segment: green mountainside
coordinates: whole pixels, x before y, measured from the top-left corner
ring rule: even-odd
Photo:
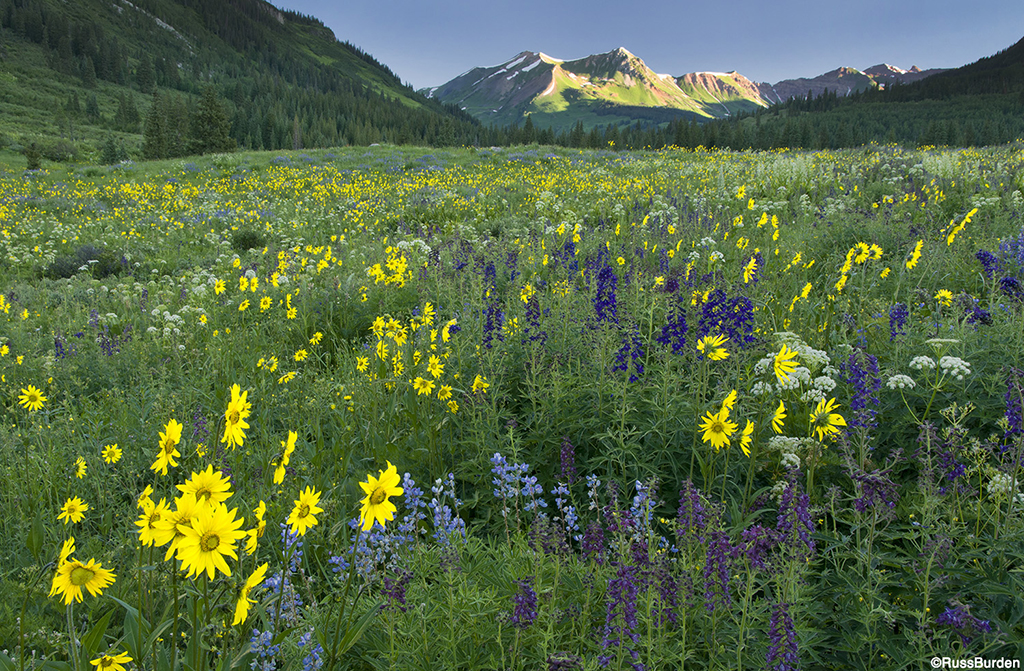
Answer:
[[[160,96],[164,122],[177,124],[175,133],[188,133],[189,116],[205,87],[212,85],[223,106],[236,146],[272,149],[361,144],[383,141],[458,145],[478,139],[482,129],[468,114],[417,94],[385,66],[349,43],[339,41],[318,19],[278,9],[260,0],[0,0],[0,144],[16,147],[35,142],[52,153],[95,153],[110,139],[135,153],[142,144],[144,123],[156,91]]]

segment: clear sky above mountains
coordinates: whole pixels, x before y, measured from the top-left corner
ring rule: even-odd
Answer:
[[[1011,46],[1024,36],[1024,3],[1019,0],[982,0],[975,2],[940,0],[867,0],[859,2],[823,0],[734,0],[724,3],[687,0],[657,0],[643,2],[520,0],[516,2],[401,0],[270,0],[274,5],[319,18],[342,40],[348,41],[375,57],[416,88],[439,85],[473,67],[499,64],[525,49],[568,60],[624,47],[643,59],[657,73],[678,75],[695,71],[737,71],[753,80],[773,83],[783,79],[814,76],[842,65],[863,69],[882,62],[904,68],[957,67]]]

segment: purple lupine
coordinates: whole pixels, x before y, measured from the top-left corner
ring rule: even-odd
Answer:
[[[738,559],[743,556],[749,563],[751,567],[764,570],[769,568],[770,557],[783,540],[781,534],[775,530],[761,525],[756,525],[742,531],[741,542],[734,547],[734,557]]]
[[[397,577],[385,576],[381,594],[387,598],[387,602],[384,607],[386,609],[390,608],[399,610],[402,612],[407,612],[406,597],[406,588],[408,584],[413,576],[412,572],[405,570],[400,570]]]
[[[897,303],[891,307],[889,312],[890,330],[890,342],[896,341],[897,336],[905,334],[905,327],[909,314],[909,310],[906,304],[902,303]]]
[[[547,665],[547,671],[577,671],[582,668],[583,660],[578,656],[564,651],[551,654],[546,660]]]
[[[639,592],[640,578],[637,567],[620,563],[615,578],[609,580],[607,594],[608,599],[602,647],[606,654],[600,655],[598,660],[602,667],[607,667],[615,655],[607,653],[611,646],[624,646],[636,663],[639,658],[639,653],[628,646],[624,638],[628,637],[633,644],[638,643],[640,639],[637,615],[637,599]],[[632,663],[634,669],[643,668],[642,664]],[[620,624],[615,624],[616,618],[621,618]]]
[[[1012,264],[1018,272],[1024,271],[1024,230],[1016,238],[1010,237],[999,244],[1001,258],[1008,266]]]
[[[510,504],[517,507],[521,480],[529,468],[528,464],[509,464],[504,456],[497,452],[491,458],[492,472],[495,476],[492,481],[495,486],[493,492],[495,497],[501,500],[503,505],[502,514],[507,519]]]
[[[600,522],[594,521],[588,525],[581,541],[581,546],[584,556],[588,559],[592,559],[599,565],[603,565],[606,551],[604,532]]]
[[[498,298],[495,296],[489,299],[486,299],[483,314],[484,319],[482,345],[489,350],[495,337],[500,341],[504,339],[502,328],[504,321],[504,313],[501,309],[501,304]]]
[[[202,411],[202,405],[197,405],[193,415],[193,431],[192,436],[194,439],[205,440],[209,435],[208,423]]]
[[[433,513],[433,523],[435,531],[433,537],[442,546],[451,546],[451,540],[457,535],[465,539],[466,535],[466,523],[458,516],[458,508],[463,502],[456,497],[454,475],[450,472],[445,479],[437,478],[431,489],[434,496],[428,505]],[[446,499],[450,502],[451,506],[446,503]]]
[[[420,528],[420,522],[426,519],[426,515],[423,511],[428,507],[423,498],[424,491],[418,487],[409,473],[405,473],[403,477],[404,505],[409,512],[402,518],[397,527],[397,538],[400,543],[407,544],[416,541],[422,535],[426,533],[425,529]]]
[[[686,480],[679,494],[679,505],[677,515],[677,524],[676,533],[681,542],[689,542],[703,540],[709,519],[708,510],[698,489],[693,486],[691,480]]]
[[[981,308],[978,300],[972,297],[964,296],[965,300],[963,301],[964,313],[964,320],[969,324],[975,325],[980,324],[988,326],[992,326],[993,322],[991,313],[987,310]]]
[[[304,650],[308,648],[308,653],[303,660],[303,671],[319,671],[323,665],[323,655],[324,651],[322,645],[314,640],[314,630],[310,629],[301,636],[297,642],[299,648]]]
[[[1022,409],[1022,395],[1024,395],[1024,371],[1016,368],[1011,368],[1007,377],[1007,390],[1004,396],[1006,405],[1005,416],[1007,423],[1006,437],[1022,434],[1022,416],[1024,416],[1024,409]]]
[[[519,581],[515,581],[519,588],[513,598],[514,607],[511,620],[513,626],[520,629],[526,629],[536,621],[537,615],[537,595],[532,586],[533,580],[531,575]]]
[[[795,559],[805,559],[813,554],[815,550],[815,543],[811,536],[814,531],[814,524],[810,514],[810,501],[808,496],[802,489],[797,481],[798,469],[791,469],[788,479],[788,483],[783,492],[778,511],[776,528],[783,540],[790,547]]]
[[[558,516],[554,519],[563,523],[565,534],[578,541],[582,538],[579,533],[579,519],[575,506],[571,504],[571,492],[565,484],[560,482],[550,493],[555,496],[555,502],[558,512]]]
[[[561,478],[565,480],[569,486],[573,485],[577,478],[577,472],[575,462],[575,456],[574,447],[567,436],[563,436],[560,453],[561,473]]]
[[[969,644],[974,636],[980,633],[991,633],[991,628],[989,621],[980,619],[972,615],[968,607],[956,601],[950,601],[944,612],[937,616],[935,622],[936,626],[945,626],[954,629],[961,639],[965,646]]]
[[[899,498],[898,486],[886,476],[889,471],[875,470],[870,473],[858,470],[850,473],[850,477],[858,484],[860,495],[853,503],[855,509],[859,512],[865,512],[874,507],[883,507],[891,511],[895,508]]]
[[[999,282],[999,287],[1001,292],[1015,301],[1020,302],[1024,302],[1024,289],[1018,279],[1012,276],[1005,276]]]
[[[769,634],[770,645],[766,657],[766,668],[770,671],[795,671],[799,664],[797,640],[793,621],[789,611],[789,604],[781,603],[774,607],[770,621]]]
[[[635,328],[624,331],[622,345],[616,354],[615,364],[611,370],[624,372],[628,371],[632,362],[633,371],[628,378],[630,383],[635,383],[644,372],[644,367],[641,360],[644,355],[643,345],[637,330]]]
[[[657,562],[653,570],[651,578],[658,591],[658,608],[651,614],[662,627],[668,622],[673,625],[677,624],[677,616],[679,584],[672,570],[667,554],[663,554]]]
[[[70,353],[67,347],[65,338],[61,335],[58,334],[54,339],[55,359],[63,359],[67,354],[72,353],[73,355],[73,347]]]
[[[855,349],[846,361],[839,364],[845,382],[853,387],[850,403],[851,414],[848,418],[848,427],[853,428],[861,427],[868,431],[876,426],[875,419],[879,402],[877,393],[881,386],[877,358],[862,350]]]
[[[618,324],[617,301],[616,295],[617,277],[611,267],[604,264],[597,276],[597,289],[593,302],[598,321]]]
[[[681,355],[685,352],[686,335],[688,329],[686,319],[686,312],[681,303],[670,315],[666,324],[662,327],[661,334],[656,340],[663,345],[671,346],[673,354]]]
[[[704,569],[705,595],[705,605],[709,613],[714,612],[716,603],[727,608],[731,601],[730,581],[731,559],[733,552],[728,536],[724,531],[717,530],[710,533]]]
[[[254,657],[251,663],[251,668],[255,671],[273,671],[277,668],[276,657],[280,650],[280,645],[273,645],[274,633],[272,629],[262,632],[257,629],[253,629],[249,642],[250,646],[249,651]]]
[[[982,265],[987,279],[991,280],[996,272],[1000,271],[1000,260],[993,254],[985,250],[980,250],[976,253],[975,257]]]
[[[525,315],[524,336],[531,342],[539,341],[542,346],[546,342],[547,338],[547,333],[540,328],[540,320],[541,312],[539,300],[535,294],[529,298],[526,306]]]
[[[713,333],[720,333],[727,336],[731,342],[741,345],[753,343],[754,315],[754,305],[750,299],[742,295],[729,299],[723,289],[714,289],[701,307],[699,320],[695,332],[695,337],[699,339]]]
[[[569,549],[563,529],[552,522],[545,513],[536,516],[531,524],[527,534],[529,546],[535,552],[541,552],[546,555],[567,556]]]

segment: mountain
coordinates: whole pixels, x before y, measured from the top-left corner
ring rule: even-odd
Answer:
[[[529,114],[534,126],[564,130],[580,122],[587,128],[608,124],[631,123],[638,120],[661,123],[675,119],[704,120],[725,118],[778,104],[796,96],[819,95],[827,90],[843,95],[893,83],[913,81],[940,71],[904,70],[886,65],[875,66],[863,72],[852,68],[841,68],[810,79],[791,79],[772,84],[754,82],[736,72],[697,72],[676,76],[655,73],[638,57],[621,47],[613,51],[570,61],[554,58],[543,53],[526,51],[499,65],[475,68],[440,86],[421,90],[424,95],[457,106],[485,124],[509,125],[519,123]]]
[[[92,155],[109,139],[133,152],[141,144],[144,122],[157,99],[164,107],[160,121],[177,124],[177,135],[188,132],[189,116],[205,86],[213,86],[228,118],[231,136],[240,147],[273,149],[396,141],[450,144],[478,141],[481,126],[463,112],[417,94],[384,65],[351,44],[340,40],[316,18],[280,9],[260,0],[0,0],[0,145],[18,146],[34,142],[50,149],[60,144],[64,153]],[[180,142],[176,150],[179,155],[188,149]]]
[[[688,146],[754,147],[760,149],[783,147],[815,149],[859,146],[871,142],[880,144],[897,143],[904,145],[969,146],[1001,144],[1024,136],[1024,43],[1023,39],[1003,51],[958,68],[936,72],[913,69],[907,72],[885,65],[869,68],[860,74],[872,77],[878,85],[857,90],[852,84],[860,79],[856,73],[837,73],[831,80],[850,81],[850,95],[840,96],[833,91],[809,98],[805,93],[744,118],[724,119],[705,124],[697,132],[677,133],[674,139],[682,138]],[[795,80],[798,87],[806,87],[811,80]]]
[[[780,81],[770,87],[771,93],[766,95],[774,104],[783,102],[794,97],[805,97],[810,93],[814,98],[822,95],[826,90],[843,96],[877,87],[883,88],[894,83],[903,84],[910,83],[946,71],[941,69],[931,69],[923,71],[915,66],[908,71],[886,64],[878,64],[862,71],[853,68],[841,67],[813,78],[800,78]]]
[[[580,122],[587,128],[599,125],[628,123],[638,120],[664,122],[673,119],[710,119],[767,106],[759,86],[737,73],[694,73],[678,77],[655,73],[639,58],[623,47],[610,52],[567,61],[538,52],[525,51],[496,66],[475,68],[438,87],[421,90],[427,96],[459,107],[485,124],[508,125],[519,123],[529,114],[535,126],[564,130]]]

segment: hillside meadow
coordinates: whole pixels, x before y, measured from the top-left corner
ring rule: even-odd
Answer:
[[[1022,408],[1024,377],[1024,144],[965,150],[876,146],[833,152],[581,151],[542,147],[435,150],[389,147],[221,155],[180,161],[23,169],[17,157],[0,166],[0,528],[0,669],[640,669],[930,669],[932,657],[1024,659]]]

